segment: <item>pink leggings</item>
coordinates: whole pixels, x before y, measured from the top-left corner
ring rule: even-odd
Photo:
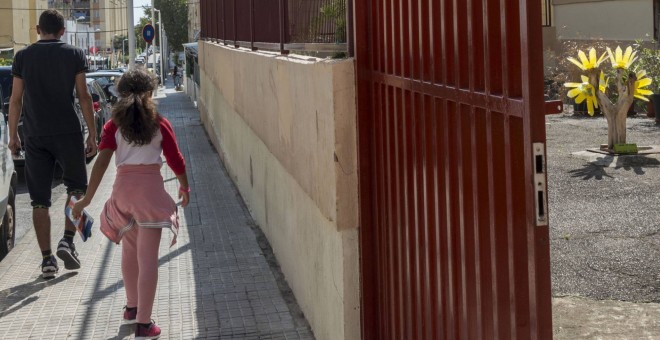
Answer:
[[[136,225],[128,232],[124,234],[121,242],[122,246],[122,271],[127,299],[127,307],[138,307],[137,312],[137,323],[147,323],[151,322],[151,315],[156,291],[158,276],[158,253],[162,229],[160,228],[143,228]]]

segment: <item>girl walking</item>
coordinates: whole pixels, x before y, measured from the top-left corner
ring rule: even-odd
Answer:
[[[136,339],[157,339],[161,334],[160,328],[150,319],[157,286],[158,252],[162,229],[169,228],[174,234],[172,245],[176,242],[178,227],[177,207],[170,195],[166,192],[160,170],[162,164],[161,152],[180,183],[178,195],[184,208],[188,203],[190,190],[187,178],[184,160],[178,148],[172,126],[168,120],[157,113],[151,97],[156,84],[155,77],[142,68],[135,68],[125,72],[116,85],[122,99],[114,106],[112,119],[103,127],[99,148],[100,152],[94,165],[86,195],[73,207],[73,216],[79,217],[83,208],[90,204],[114,153],[117,172],[111,196],[105,204],[100,219],[100,230],[112,241],[122,245],[122,272],[127,298],[124,314],[124,323],[137,323]]]

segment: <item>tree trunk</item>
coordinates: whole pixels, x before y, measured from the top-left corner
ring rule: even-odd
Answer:
[[[627,113],[634,100],[634,93],[636,77],[634,72],[630,72],[627,76],[627,82],[623,83],[623,69],[618,69],[616,82],[618,95],[617,101],[614,105],[605,93],[598,91],[599,86],[598,77],[600,73],[600,69],[595,69],[590,71],[588,75],[590,84],[596,89],[596,95],[599,106],[607,119],[608,127],[608,149],[613,150],[615,144],[626,144],[626,125]]]
[[[603,111],[607,119],[608,127],[608,149],[612,150],[615,144],[626,144],[626,130],[627,111],[630,105],[626,105],[628,106],[621,107],[618,111],[612,112]]]

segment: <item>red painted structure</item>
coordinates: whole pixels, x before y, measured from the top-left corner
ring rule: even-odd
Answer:
[[[536,144],[537,158],[532,143],[545,143],[545,130],[543,92],[541,2],[537,0],[355,0],[356,55],[358,80],[358,126],[359,136],[363,339],[552,339],[550,269],[545,182],[544,144]]]

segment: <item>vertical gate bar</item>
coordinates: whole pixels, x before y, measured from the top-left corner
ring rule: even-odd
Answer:
[[[478,268],[478,276],[480,291],[479,311],[481,315],[480,320],[480,327],[477,334],[477,339],[493,338],[493,331],[492,286],[490,234],[490,211],[488,163],[488,149],[487,114],[485,109],[481,108],[475,108],[475,128],[474,132],[475,138],[475,148],[473,158],[473,163],[475,167],[474,185],[479,192],[476,198],[475,208],[476,216],[476,236],[479,261]]]
[[[355,53],[354,50],[354,38],[353,33],[354,35],[353,8],[353,0],[346,0],[346,21],[347,25],[346,38],[348,50],[348,57],[353,57]],[[371,25],[371,29],[373,30],[373,25]]]
[[[436,158],[437,152],[435,115],[434,108],[434,98],[427,94],[424,98],[424,109],[426,113],[426,120],[425,124],[426,134],[426,183],[427,215],[426,231],[427,257],[427,277],[426,282],[428,293],[428,314],[426,320],[428,326],[427,339],[439,339],[438,329],[440,326],[440,317],[437,311],[440,304],[438,303],[440,283],[437,279],[437,263],[439,260],[437,249],[436,237],[437,233],[437,193],[436,189],[437,167],[437,162]]]
[[[386,92],[385,101],[387,104],[386,134],[387,138],[386,146],[387,150],[388,176],[388,225],[387,240],[389,274],[388,278],[389,286],[393,289],[388,294],[388,310],[386,316],[388,320],[389,339],[396,339],[399,335],[398,302],[398,296],[396,293],[398,288],[397,255],[396,237],[398,228],[397,200],[398,190],[397,174],[396,169],[397,164],[396,149],[396,136],[395,132],[396,126],[396,113],[394,105],[393,91],[391,87],[386,86]]]
[[[412,70],[414,61],[412,44],[413,45],[414,40],[412,27],[413,23],[412,2],[415,0],[402,0],[403,2],[401,6],[401,13],[400,17],[401,21],[402,42],[401,47],[402,75],[404,78],[415,79]]]
[[[403,131],[402,113],[403,107],[402,90],[396,87],[393,91],[394,96],[395,116],[395,125],[396,155],[396,166],[397,200],[396,207],[397,211],[396,240],[396,246],[397,252],[396,257],[397,265],[398,294],[397,312],[396,316],[399,328],[399,339],[409,338],[406,332],[406,326],[407,322],[406,317],[407,313],[404,289],[405,289],[405,268],[404,264],[405,252],[404,234],[405,222],[405,174],[403,165],[404,159],[403,150],[405,146]]]
[[[377,128],[379,132],[379,138],[377,141],[381,159],[381,165],[379,169],[381,176],[378,184],[382,197],[379,201],[381,209],[378,209],[380,224],[381,235],[379,260],[381,264],[382,271],[378,277],[379,283],[383,289],[379,296],[379,309],[391,310],[390,305],[389,292],[393,290],[390,284],[391,268],[389,262],[389,258],[391,250],[388,246],[389,242],[389,231],[391,228],[391,220],[388,215],[389,210],[388,207],[391,196],[389,174],[389,159],[387,135],[387,124],[389,108],[387,104],[386,90],[385,86],[381,84],[377,84],[378,91],[378,106],[381,109],[375,112],[380,113],[380,123]],[[379,328],[381,332],[381,339],[391,338],[390,325],[387,314],[379,312]]]
[[[215,12],[213,23],[214,28],[215,32],[215,38],[216,36],[215,42],[219,44],[221,36],[220,29],[220,19],[222,12],[221,4],[218,3],[218,1],[214,1],[214,14]]]
[[[453,4],[454,0],[445,0],[445,4],[443,16],[444,39],[443,46],[443,52],[445,59],[446,67],[444,76],[445,80],[444,84],[447,86],[456,86],[456,81],[455,73],[456,71],[456,60],[455,55],[456,51],[455,44],[454,28],[453,21],[454,21]]]
[[[422,82],[424,79],[422,69],[422,62],[424,54],[424,49],[421,43],[424,35],[421,28],[423,19],[420,11],[421,7],[421,0],[409,0],[411,7],[411,40],[412,52],[410,55],[410,61],[412,65],[411,72],[413,79]]]
[[[493,120],[492,128],[493,134],[493,153],[494,170],[493,177],[498,180],[494,182],[495,196],[499,198],[495,201],[495,253],[498,270],[496,274],[498,291],[497,294],[499,302],[497,306],[498,310],[499,322],[498,326],[499,330],[497,336],[504,338],[514,338],[511,328],[514,317],[510,302],[511,287],[510,276],[510,265],[508,247],[509,235],[509,222],[507,209],[508,207],[508,201],[507,197],[508,193],[506,146],[506,127],[508,120],[505,113],[497,112],[492,112]]]
[[[374,188],[375,204],[373,208],[373,229],[376,236],[375,259],[373,259],[378,269],[375,278],[377,280],[375,287],[377,289],[376,300],[377,305],[381,307],[385,299],[385,295],[387,291],[387,287],[383,284],[383,276],[387,272],[386,261],[382,261],[387,250],[384,246],[385,242],[384,233],[387,227],[387,220],[383,218],[383,208],[386,195],[383,189],[384,179],[384,174],[382,170],[384,165],[382,134],[383,130],[383,115],[379,113],[383,112],[382,101],[381,88],[379,84],[372,84],[373,102],[375,110],[370,113],[373,121],[373,156],[376,173],[376,177],[372,179]],[[378,313],[377,323],[381,338],[383,335],[382,325],[386,324],[383,319],[383,313]]]
[[[402,117],[401,125],[402,137],[402,163],[403,175],[402,180],[404,188],[404,197],[402,207],[404,210],[404,219],[401,226],[403,230],[403,259],[404,276],[403,279],[405,289],[403,295],[405,306],[405,326],[407,339],[414,339],[414,333],[415,310],[414,306],[415,300],[414,281],[414,270],[411,240],[411,229],[414,225],[414,214],[410,211],[414,209],[414,196],[413,187],[414,173],[412,170],[413,163],[412,154],[411,122],[412,111],[410,93],[407,89],[401,89],[402,108],[400,114]],[[400,46],[402,52],[403,37]],[[400,13],[399,18],[401,23],[402,17]],[[403,63],[403,56],[401,56],[401,62]]]
[[[391,74],[393,73],[394,67],[393,55],[395,49],[393,48],[394,36],[393,22],[394,10],[393,12],[394,6],[393,0],[384,0],[385,4],[383,7],[383,14],[385,34],[384,39],[384,46],[385,68],[384,73]]]
[[[391,73],[397,76],[401,76],[401,33],[400,26],[401,4],[401,0],[393,0],[392,15],[391,13],[392,19],[391,25],[392,33],[392,40],[391,51],[392,65],[393,67]]]
[[[239,47],[238,43],[237,34],[238,33],[237,26],[237,19],[236,12],[237,8],[236,3],[237,0],[233,0],[233,9],[232,13],[233,17],[233,21],[234,39],[234,47],[237,48]]]
[[[222,15],[220,19],[222,20],[222,33],[223,31],[222,38],[222,43],[225,45],[227,45],[226,40],[227,36],[226,29],[226,10],[225,1],[227,0],[220,0],[222,1],[221,5],[222,11]]]
[[[513,184],[511,164],[512,160],[511,150],[508,146],[513,142],[511,139],[510,117],[505,117],[504,132],[504,159],[505,170],[506,190],[506,210],[507,241],[508,245],[507,249],[508,269],[509,300],[511,331],[511,338],[517,338],[516,316],[516,298],[515,294],[517,286],[515,280],[515,266],[513,248],[514,243],[513,226],[513,213],[512,188]],[[510,65],[508,65],[507,70],[510,70]]]
[[[445,309],[446,317],[445,323],[446,331],[445,339],[456,339],[455,320],[455,292],[454,275],[455,277],[452,249],[452,242],[453,236],[451,232],[452,220],[451,204],[453,197],[451,197],[450,190],[452,182],[450,176],[450,170],[451,166],[449,156],[449,145],[450,119],[452,115],[449,108],[449,101],[444,98],[442,107],[443,121],[443,169],[444,191],[443,203],[444,217],[443,232],[444,236],[443,243],[445,268],[444,266],[445,275],[444,279],[446,287]]]
[[[408,216],[407,235],[408,276],[410,284],[410,316],[411,322],[409,323],[411,339],[417,339],[419,333],[420,309],[419,274],[417,264],[418,247],[417,246],[417,236],[419,223],[417,213],[417,209],[418,201],[417,197],[418,189],[417,166],[418,162],[416,148],[417,141],[416,130],[418,114],[415,99],[415,93],[411,91],[405,91],[407,109],[404,111],[407,119],[406,129],[407,175],[408,182],[407,209]],[[410,22],[410,18],[403,18]],[[404,47],[404,50],[409,50],[409,48]]]
[[[415,145],[416,183],[416,202],[415,255],[415,261],[417,277],[417,285],[416,289],[417,293],[417,338],[426,339],[426,319],[428,314],[426,309],[428,296],[426,288],[426,277],[428,272],[425,263],[426,259],[426,255],[425,233],[427,224],[425,213],[426,209],[425,205],[426,201],[425,196],[425,141],[426,143],[424,126],[425,118],[425,114],[423,106],[423,95],[417,92],[413,92],[415,114],[414,118],[415,122],[414,137],[416,141]],[[421,73],[414,78],[420,79]],[[416,16],[420,14],[416,11],[414,11]]]
[[[500,44],[501,54],[503,62],[502,65],[502,93],[505,98],[508,98],[509,94],[509,83],[508,74],[509,68],[507,63],[508,59],[508,52],[506,44],[507,40],[507,22],[508,16],[506,12],[506,4],[508,0],[500,0],[500,22],[501,34],[500,41],[496,43]],[[513,17],[512,20],[516,20]]]
[[[280,40],[280,53],[284,55],[284,42],[285,44],[284,37],[285,24],[284,15],[284,1],[286,0],[279,0],[279,7],[278,5],[279,13],[279,30],[280,30],[279,34]]]
[[[222,23],[222,16],[224,11],[222,7],[222,3],[217,2],[216,0],[216,16],[214,24],[214,26],[216,30],[217,35],[216,42],[219,43],[221,42],[222,38],[224,32],[221,33],[221,31],[220,27]]]
[[[250,49],[253,51],[257,50],[254,48],[255,37],[254,8],[254,0],[250,0]]]

